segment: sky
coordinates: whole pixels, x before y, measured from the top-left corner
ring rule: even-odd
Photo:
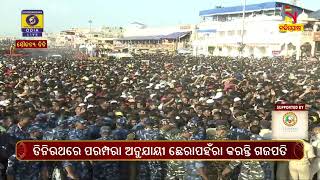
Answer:
[[[199,15],[199,11],[208,9],[212,9],[216,6],[228,6],[241,5],[242,0],[0,0],[0,14],[1,20],[0,31],[0,35],[11,36],[19,36],[21,33],[21,10],[44,10],[44,29],[48,32],[56,32],[75,27],[89,28],[88,20],[92,20],[92,27],[111,26],[120,26],[125,27],[129,24],[136,21],[146,24],[148,26],[170,26],[180,24],[196,23],[200,21]],[[313,10],[320,10],[320,5],[319,0],[300,0],[305,8]],[[247,4],[252,4],[272,1],[274,0],[247,0]]]

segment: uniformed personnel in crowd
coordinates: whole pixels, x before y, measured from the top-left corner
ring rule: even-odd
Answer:
[[[197,180],[203,179],[232,180],[236,179],[249,180],[289,179],[297,179],[310,178],[317,173],[318,153],[312,153],[312,147],[308,145],[306,140],[305,158],[300,161],[279,162],[237,161],[226,162],[188,161],[110,162],[67,161],[61,162],[32,162],[18,161],[14,154],[15,143],[19,140],[130,140],[134,141],[143,140],[183,140],[187,141],[198,140],[270,140],[272,135],[271,122],[271,112],[275,103],[306,104],[309,114],[309,127],[311,132],[313,128],[320,127],[320,62],[311,60],[301,61],[266,58],[257,59],[222,57],[198,57],[158,54],[135,54],[133,59],[109,60],[100,58],[93,60],[76,60],[73,56],[73,50],[63,51],[65,59],[51,61],[40,57],[26,58],[7,58],[0,55],[0,135],[4,140],[0,142],[0,162],[1,178],[16,179],[37,179],[41,177],[51,179],[77,179],[81,180],[92,179],[136,179]],[[318,148],[315,134],[311,144]],[[149,63],[144,62],[147,58]]]

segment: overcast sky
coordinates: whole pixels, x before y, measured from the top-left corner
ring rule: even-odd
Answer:
[[[54,32],[74,27],[89,27],[89,19],[93,20],[92,27],[100,27],[104,25],[109,26],[122,26],[124,27],[130,23],[136,21],[143,23],[149,26],[168,26],[178,24],[182,24],[195,23],[199,22],[199,11],[213,8],[217,5],[228,6],[241,5],[242,0],[0,0],[0,12],[1,18],[0,35],[9,35],[20,36],[21,20],[21,10],[36,10],[40,9],[44,11],[44,25],[45,31]],[[306,9],[316,10],[320,9],[320,5],[319,0],[305,0],[301,2]],[[253,4],[257,3],[268,2],[268,0],[247,0],[247,4]]]

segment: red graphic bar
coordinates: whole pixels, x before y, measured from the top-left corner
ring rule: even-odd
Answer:
[[[305,104],[276,104],[275,107],[275,109],[273,110],[278,111],[304,111],[305,109]]]
[[[16,48],[47,48],[47,40],[16,40]]]
[[[303,143],[300,141],[31,141],[19,141],[16,146],[16,155],[19,160],[55,161],[74,160],[88,160],[97,161],[101,160],[108,161],[146,161],[155,160],[159,161],[178,160],[194,160],[203,161],[226,160],[282,160],[298,160],[303,158]]]

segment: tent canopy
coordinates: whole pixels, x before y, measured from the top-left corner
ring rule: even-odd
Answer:
[[[185,37],[185,36],[190,34],[191,32],[189,31],[187,32],[177,32],[171,33],[167,35],[163,35],[147,36],[136,36],[121,38],[117,40],[134,40],[132,41],[137,40],[158,40],[169,39],[171,40]]]

